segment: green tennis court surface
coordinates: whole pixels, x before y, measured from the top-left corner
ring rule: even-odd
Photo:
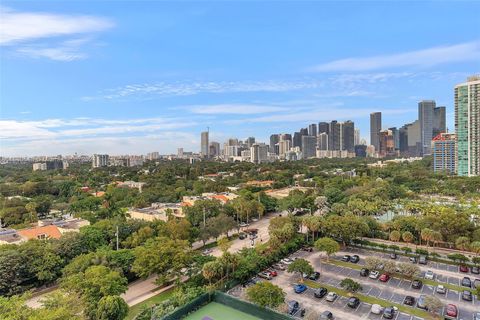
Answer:
[[[187,320],[249,320],[260,320],[260,318],[254,317],[246,313],[238,311],[234,309],[219,303],[215,302],[211,302],[185,318]]]

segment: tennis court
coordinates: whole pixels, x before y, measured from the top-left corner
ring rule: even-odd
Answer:
[[[260,320],[261,318],[254,317],[248,314],[234,309],[222,304],[215,302],[211,302],[196,311],[185,318],[187,320],[226,320],[224,319],[233,320]]]

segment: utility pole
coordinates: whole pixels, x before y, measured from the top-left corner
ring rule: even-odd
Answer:
[[[206,217],[205,206],[203,209],[203,219],[204,229],[206,226]]]
[[[116,229],[116,234],[115,232],[116,238],[116,249],[118,252],[119,248],[119,229],[117,224]]]

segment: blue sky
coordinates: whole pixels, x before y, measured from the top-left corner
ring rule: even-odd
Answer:
[[[369,112],[384,112],[384,127],[400,126],[417,118],[417,102],[422,99],[435,99],[438,105],[446,105],[448,127],[453,130],[453,86],[472,74],[480,72],[480,2],[456,1],[411,2],[407,1],[352,2],[296,1],[237,2],[229,1],[196,2],[173,1],[79,1],[71,2],[49,1],[3,1],[1,6],[0,33],[0,156],[109,153],[114,154],[137,154],[149,152],[172,153],[179,147],[194,151],[199,151],[200,132],[210,126],[211,140],[222,142],[231,137],[244,138],[254,136],[265,142],[271,133],[292,132],[314,122],[352,119],[361,131],[361,136],[368,140]]]

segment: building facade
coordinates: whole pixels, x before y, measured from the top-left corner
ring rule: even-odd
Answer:
[[[106,167],[109,163],[109,155],[105,154],[94,154],[92,158],[92,168]]]
[[[209,158],[209,132],[207,131],[205,132],[201,132],[201,157],[204,158]]]
[[[375,112],[370,114],[370,144],[374,146],[376,151],[380,150],[379,149],[379,134],[381,130],[382,126],[382,117],[381,112]]]
[[[455,134],[451,133],[442,133],[433,138],[432,143],[433,165],[434,172],[444,172],[448,174],[454,174],[456,171],[456,139]]]

